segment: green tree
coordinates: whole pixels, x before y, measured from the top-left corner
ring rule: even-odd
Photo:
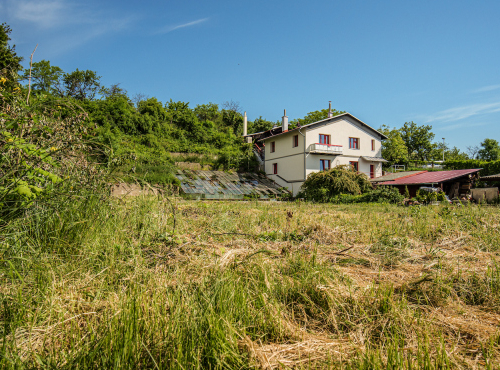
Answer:
[[[5,22],[0,25],[0,79],[4,78],[8,81],[4,81],[4,85],[9,87],[13,87],[17,84],[18,72],[22,70],[21,62],[23,58],[18,56],[15,51],[15,45],[9,46],[11,28]]]
[[[86,109],[90,114],[91,120],[100,126],[105,126],[111,129],[118,129],[122,132],[129,134],[137,134],[141,132],[141,129],[137,127],[139,118],[135,108],[130,100],[125,95],[115,94],[100,100],[86,102]]]
[[[423,161],[431,158],[433,147],[432,141],[435,135],[432,132],[432,126],[426,125],[419,126],[413,122],[406,122],[399,130],[402,138],[408,150],[408,160],[418,160]]]
[[[127,91],[119,86],[121,84],[117,83],[119,84],[114,84],[112,85],[108,88],[103,86],[101,87],[99,92],[103,97],[108,98],[113,97],[122,96],[126,97],[129,101],[131,104],[132,102],[130,99],[127,94]]]
[[[392,129],[384,125],[378,130],[389,138],[385,139],[382,143],[382,157],[388,161],[390,165],[397,164],[403,164],[408,162],[408,150],[399,130],[397,129]]]
[[[194,108],[194,113],[195,113],[199,120],[204,122],[208,120],[213,121],[218,121],[220,117],[219,109],[218,105],[210,102],[211,103],[198,105]]]
[[[222,113],[222,119],[224,126],[230,127],[235,135],[239,134],[242,130],[243,120],[243,116],[239,112],[232,110],[223,109],[221,113]]]
[[[494,161],[500,159],[500,146],[497,140],[487,138],[480,144],[482,148],[478,151],[479,158],[483,160],[490,161]]]
[[[167,120],[167,112],[162,103],[153,97],[146,100],[140,101],[137,109],[140,114],[144,115],[148,115],[156,121],[161,122]]]
[[[450,161],[464,160],[468,160],[469,156],[465,153],[461,151],[456,147],[452,147],[454,148],[445,151],[445,160]]]
[[[101,76],[98,76],[96,72],[89,70],[79,70],[77,69],[73,72],[64,74],[63,79],[65,90],[65,94],[68,96],[78,100],[93,100],[98,92],[100,88],[100,80]]]
[[[311,123],[319,121],[328,118],[328,109],[321,109],[323,110],[318,110],[311,112],[310,112],[303,118],[293,119],[295,120],[290,121],[290,128],[294,128],[295,127],[299,124],[302,126]],[[345,111],[339,111],[335,109],[332,110],[333,116],[336,116],[345,113]]]
[[[42,61],[33,63],[31,73],[31,86],[34,91],[41,91],[49,93],[57,92],[61,93],[60,81],[63,74],[64,74],[63,70],[59,67],[55,66],[51,66],[49,61],[43,60]],[[28,68],[24,70],[23,80],[28,80],[30,75],[30,69]]]
[[[258,119],[257,117],[252,123],[251,120],[248,124],[248,133],[252,133],[263,132],[269,130],[273,127],[275,123],[264,119],[263,119],[261,115]]]

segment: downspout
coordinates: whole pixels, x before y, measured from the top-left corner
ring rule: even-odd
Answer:
[[[304,182],[306,179],[306,139],[304,134],[299,130],[301,130],[301,126],[300,128],[299,126],[298,131],[303,137],[304,145]]]

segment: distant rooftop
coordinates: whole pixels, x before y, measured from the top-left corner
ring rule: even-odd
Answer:
[[[498,174],[497,174],[486,176],[481,176],[480,179],[483,180],[487,180],[500,181],[500,173]]]
[[[399,172],[391,173],[375,178],[370,179],[371,182],[375,182],[375,183],[379,182],[390,181],[405,177],[408,177],[422,173],[427,172],[428,171],[401,171]]]

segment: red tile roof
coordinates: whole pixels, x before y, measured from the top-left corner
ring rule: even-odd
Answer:
[[[393,181],[388,181],[377,184],[380,185],[411,185],[426,184],[439,183],[447,181],[480,171],[482,169],[466,169],[462,170],[442,171],[428,172],[422,173],[407,177],[397,179]]]

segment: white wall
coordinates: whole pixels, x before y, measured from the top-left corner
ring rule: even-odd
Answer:
[[[304,179],[304,137],[296,130],[274,137],[272,137],[265,140],[265,171],[267,176],[282,186],[286,187],[296,195],[302,183],[290,182]],[[273,175],[273,164],[278,163],[278,175],[289,182],[284,181],[277,176]],[[298,134],[298,146],[293,148],[293,137]],[[275,152],[271,154],[271,142],[275,141]]]
[[[311,128],[307,128],[306,135],[306,147],[315,143],[319,143],[319,134],[323,134],[330,135],[331,140],[330,144],[337,145],[341,145],[343,149],[343,155],[357,156],[364,156],[381,157],[381,141],[380,136],[368,129],[349,117],[342,117],[334,121],[325,125],[317,125]],[[360,145],[360,149],[349,149],[349,137],[359,138]],[[375,150],[371,151],[371,139],[375,140]]]
[[[295,130],[275,137],[271,137],[265,140],[265,156],[266,160],[271,160],[275,158],[287,156],[304,152],[304,139],[302,135],[297,131],[299,130]],[[297,147],[293,147],[293,136],[298,135],[299,142]],[[271,154],[271,142],[275,141],[275,152]]]

